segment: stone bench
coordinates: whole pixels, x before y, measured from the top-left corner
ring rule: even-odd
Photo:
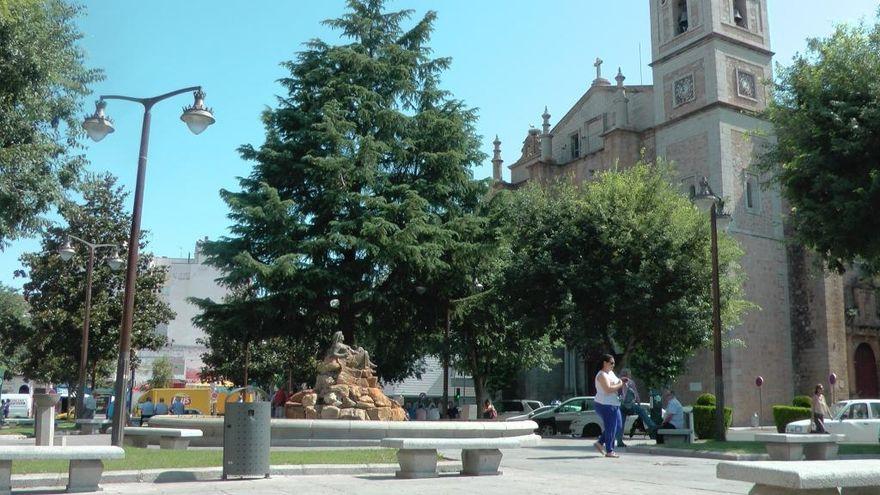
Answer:
[[[683,408],[685,428],[681,429],[657,429],[657,435],[662,435],[664,443],[670,444],[685,443],[690,444],[694,442],[695,438],[693,427],[694,422],[693,417],[693,409],[690,405]]]
[[[67,492],[94,492],[100,490],[99,485],[103,471],[103,460],[114,459],[123,459],[125,455],[123,448],[108,446],[4,446],[0,451],[0,495],[11,495],[11,474],[13,461],[28,460],[69,460]]]
[[[80,434],[89,435],[101,432],[111,425],[111,421],[107,419],[76,419],[74,423],[80,427]]]
[[[808,460],[828,460],[837,458],[838,448],[838,443],[844,440],[845,435],[821,434],[768,434],[755,434],[755,441],[764,443],[771,460],[798,461],[805,457]]]
[[[395,475],[400,478],[422,478],[437,477],[437,449],[462,449],[462,475],[480,476],[485,475],[500,475],[499,467],[502,457],[501,448],[517,448],[536,444],[540,439],[538,435],[531,434],[517,437],[475,438],[386,438],[381,441],[381,446],[399,449],[397,454],[400,469]]]
[[[829,460],[827,461],[752,461],[720,462],[716,468],[716,477],[723,479],[750,482],[755,484],[749,495],[871,495],[880,493],[880,460]]]
[[[200,438],[203,434],[202,430],[194,429],[164,428],[140,427],[125,427],[123,439],[125,444],[143,448],[147,447],[150,439],[159,438],[160,449],[187,450],[191,438]]]

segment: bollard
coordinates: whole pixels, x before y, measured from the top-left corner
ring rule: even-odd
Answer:
[[[36,411],[34,424],[35,430],[35,445],[40,446],[52,446],[54,438],[55,405],[59,402],[60,398],[58,394],[46,393],[36,393],[33,395]]]

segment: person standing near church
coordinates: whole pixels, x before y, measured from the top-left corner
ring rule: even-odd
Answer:
[[[602,358],[602,368],[597,374],[595,378],[596,395],[594,404],[597,412],[601,417],[604,428],[599,440],[594,445],[596,449],[607,457],[616,458],[620,456],[614,451],[617,434],[617,430],[622,428],[620,412],[620,398],[618,394],[628,380],[618,378],[614,372],[615,358],[609,354],[604,354]]]
[[[813,431],[815,433],[827,433],[824,424],[824,418],[831,415],[830,411],[825,400],[824,393],[824,388],[822,384],[817,384],[814,390],[814,393],[811,400],[812,404],[812,413],[814,426]]]

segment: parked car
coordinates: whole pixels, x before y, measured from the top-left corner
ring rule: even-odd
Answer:
[[[590,408],[577,416],[569,427],[571,434],[589,438],[598,437],[604,429],[604,425],[601,416],[594,409],[592,402],[590,402]],[[623,433],[628,434],[632,429],[638,419],[638,415],[629,415],[624,418]],[[650,404],[642,404],[642,406],[648,408]],[[644,431],[643,425],[640,430]]]
[[[536,415],[555,408],[557,405],[545,405],[533,410],[529,413],[505,418],[506,421],[518,421],[532,419]]]
[[[529,413],[543,406],[543,402],[532,400],[499,400],[494,405],[498,414],[498,418],[503,420],[514,416],[518,416]]]
[[[601,432],[601,420],[594,409],[594,396],[584,396],[569,399],[553,409],[535,415],[530,418],[538,424],[537,432],[544,436],[551,436],[558,433],[567,434],[571,433],[584,434],[585,428],[588,436],[597,435]],[[629,416],[625,424],[626,432],[630,428],[637,417]]]
[[[836,402],[832,409],[833,418],[826,418],[824,422],[826,429],[829,433],[845,435],[844,443],[877,444],[880,436],[880,399],[855,399]],[[809,433],[811,428],[811,420],[804,420],[794,421],[786,425],[785,433]]]

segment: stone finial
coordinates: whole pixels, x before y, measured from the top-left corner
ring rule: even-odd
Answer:
[[[542,116],[543,120],[543,133],[540,139],[541,149],[541,161],[548,162],[552,160],[552,136],[550,132],[551,127],[550,124],[550,115],[546,106]]]
[[[617,77],[616,75],[615,79],[617,82],[617,87],[622,89],[625,78],[625,77],[622,73],[622,71],[620,67],[618,69]]]
[[[550,126],[549,120],[551,116],[548,111],[547,105],[546,107],[545,105],[545,109],[543,114],[542,115],[543,122],[542,126],[543,130],[543,134],[549,134]]]
[[[501,141],[496,134],[493,144],[494,145],[492,162],[493,168],[493,180],[496,182],[502,182],[502,171],[501,166],[503,162],[501,155],[501,151],[500,147]]]

